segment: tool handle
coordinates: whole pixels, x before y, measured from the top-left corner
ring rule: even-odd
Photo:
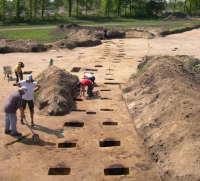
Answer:
[[[32,133],[35,135],[35,134],[28,123],[26,119],[24,117],[24,119],[26,122]]]

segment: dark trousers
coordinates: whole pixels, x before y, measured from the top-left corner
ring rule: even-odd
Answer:
[[[91,86],[88,86],[87,93],[89,97],[93,95],[93,91],[92,93],[94,86],[93,82]]]
[[[15,72],[16,78],[16,82],[19,82],[19,78],[17,72]],[[21,70],[20,75],[22,81],[23,79],[23,75]]]

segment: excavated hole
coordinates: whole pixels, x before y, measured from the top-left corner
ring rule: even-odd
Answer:
[[[99,90],[102,91],[112,91],[109,89],[105,89],[103,90]]]
[[[96,62],[103,63],[102,61],[94,61]],[[104,57],[104,59],[105,59],[105,58]]]
[[[104,45],[107,46],[112,46],[110,45]]]
[[[100,109],[100,111],[114,111],[114,109]]]
[[[114,69],[108,69],[106,70],[110,70],[114,71]]]
[[[24,71],[23,74],[30,74],[34,71]]]
[[[64,125],[66,127],[83,127],[84,125],[84,123],[83,122],[79,122],[75,121],[73,122],[65,122]]]
[[[104,74],[107,75],[115,75],[113,74]]]
[[[126,57],[126,58],[123,59],[132,59],[134,58],[130,58]]]
[[[129,168],[126,168],[120,165],[115,165],[107,169],[104,169],[104,175],[128,175],[129,173]]]
[[[113,78],[105,78],[105,80],[116,80]]]
[[[111,52],[109,51],[103,51],[106,52]]]
[[[115,60],[122,60],[120,59],[112,59]]]
[[[98,71],[98,69],[84,69],[87,71]]]
[[[81,68],[82,67],[73,67],[70,72],[79,72]]]
[[[80,54],[84,54],[83,51],[82,53],[78,53]]]
[[[116,141],[110,140],[107,141],[107,140],[103,141],[100,141],[99,143],[100,147],[109,147],[120,146],[120,141]]]
[[[120,85],[122,83],[112,82],[106,82],[103,84],[116,85]]]
[[[104,53],[106,55],[110,53]]]
[[[96,114],[96,112],[86,112],[86,114]]]
[[[76,147],[76,143],[66,142],[62,143],[60,143],[58,144],[58,148],[71,148]]]
[[[83,99],[79,98],[76,98],[72,100],[76,101],[83,101]]]
[[[103,65],[95,65],[95,67],[103,67]]]
[[[82,112],[86,112],[86,110],[77,109],[73,109],[70,111]]]
[[[119,56],[124,55],[128,55],[124,53],[120,53],[122,54],[118,54]]]
[[[71,170],[71,168],[49,168],[48,175],[69,175]]]
[[[103,57],[99,57],[101,58],[97,58],[100,59],[107,59]]]
[[[103,122],[103,125],[118,125],[118,122]]]
[[[120,51],[122,50],[118,51],[119,52],[126,52],[124,51]]]
[[[123,56],[115,56],[118,57],[125,57]]]
[[[124,43],[118,43],[121,44],[126,44]]]
[[[56,56],[57,58],[61,58],[63,56]]]
[[[114,63],[122,63],[119,61],[114,61],[116,62],[111,62]]]
[[[110,98],[108,98],[104,97],[106,98],[101,98],[101,100],[113,100]]]

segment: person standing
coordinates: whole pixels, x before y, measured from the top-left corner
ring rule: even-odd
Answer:
[[[24,68],[24,64],[21,62],[20,62],[15,66],[14,70],[16,77],[16,84],[18,81],[19,83],[19,78],[21,82],[22,79],[23,81],[23,77],[22,70],[21,68]]]
[[[107,28],[104,27],[103,34],[103,39],[106,40],[107,40],[108,34]]]
[[[25,118],[24,109],[23,111],[22,102],[22,95],[25,95],[27,92],[27,88],[24,86],[23,86],[18,90],[16,89],[12,91],[10,95],[6,101],[3,107],[3,111],[5,112],[5,134],[10,134],[14,136],[22,136],[22,133],[18,133],[16,124],[17,122],[17,117],[16,112],[18,108],[21,112],[21,118]],[[10,129],[11,126],[11,131]]]
[[[27,80],[23,80],[17,83],[17,86],[20,87],[24,86],[27,87],[28,92],[26,92],[28,93],[22,96],[23,104],[23,110],[25,110],[26,106],[27,103],[30,111],[31,121],[31,126],[34,126],[35,125],[33,120],[34,108],[33,95],[34,91],[36,91],[42,87],[36,83],[38,82],[34,82],[33,78],[32,80],[32,75],[28,75],[26,79]],[[24,125],[23,119],[21,119],[21,124]]]
[[[83,99],[84,99],[85,89],[87,85],[88,89],[87,87],[87,93],[89,97],[93,96],[95,94],[100,94],[99,90],[93,90],[94,86],[94,84],[91,80],[85,79],[83,80],[82,81],[77,83],[78,88],[80,88],[80,94],[79,96]],[[83,92],[83,97],[82,95]]]

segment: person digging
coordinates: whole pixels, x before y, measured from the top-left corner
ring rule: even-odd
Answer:
[[[5,112],[5,134],[10,134],[10,132],[12,136],[22,136],[22,133],[18,133],[16,124],[17,122],[17,110],[18,108],[21,112],[21,118],[25,118],[25,116],[22,104],[22,96],[26,94],[27,92],[27,88],[24,86],[23,86],[18,90],[16,89],[12,91],[10,95],[6,101],[3,107],[3,111]],[[11,131],[10,129],[11,126]]]
[[[90,97],[96,94],[96,95],[101,93],[98,91],[100,90],[93,90],[94,86],[94,84],[91,80],[86,79],[82,80],[83,81],[77,83],[78,88],[80,88],[80,95],[79,95],[83,100],[84,98],[85,90],[86,86],[88,87],[87,90],[88,97]]]
[[[33,78],[32,80],[32,75],[28,75],[26,79],[27,80],[23,80],[17,83],[18,88],[19,87],[26,86],[28,90],[27,94],[26,94],[22,96],[23,104],[23,110],[25,110],[26,106],[27,103],[30,111],[31,121],[31,126],[33,127],[35,125],[33,121],[34,107],[33,97],[33,93],[41,88],[41,86],[36,83],[38,82],[34,82]],[[21,119],[21,124],[24,125],[23,119]]]

